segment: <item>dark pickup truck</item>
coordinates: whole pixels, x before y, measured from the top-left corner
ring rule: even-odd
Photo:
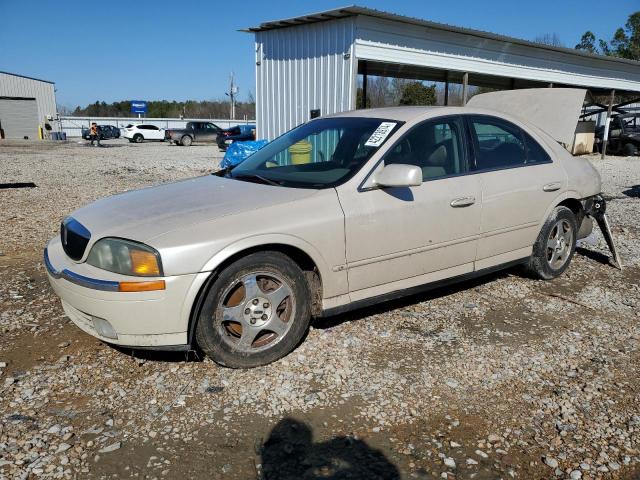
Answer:
[[[612,118],[610,122],[607,149],[607,153],[628,156],[636,156],[640,150],[640,114],[636,113],[626,113],[628,114],[618,115]],[[596,131],[596,146],[598,151],[602,151],[604,132],[604,126],[600,126]]]
[[[166,129],[165,139],[178,145],[185,146],[189,146],[195,142],[199,142],[216,143],[217,137],[222,130],[220,127],[210,122],[188,122],[185,129]]]

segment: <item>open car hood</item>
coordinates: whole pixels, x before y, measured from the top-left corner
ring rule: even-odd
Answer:
[[[535,89],[524,89],[493,92],[476,95],[469,100],[467,105],[484,108],[511,115],[536,126],[550,135],[557,141],[567,146],[572,144],[580,114],[583,106],[586,90],[582,89],[560,88],[539,88]]]

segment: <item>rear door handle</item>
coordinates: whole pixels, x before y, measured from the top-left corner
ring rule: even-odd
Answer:
[[[553,182],[547,184],[543,186],[543,191],[548,192],[553,192],[558,190],[562,187],[562,183],[560,182]]]
[[[465,197],[457,198],[451,201],[450,204],[451,207],[458,208],[470,206],[474,204],[475,202],[475,197],[471,196],[472,197]]]

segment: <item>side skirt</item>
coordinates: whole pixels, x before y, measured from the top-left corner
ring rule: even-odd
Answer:
[[[426,284],[406,289],[393,291],[386,294],[376,296],[329,309],[323,310],[321,318],[333,316],[354,310],[400,298],[417,294],[477,278],[489,274],[526,263],[530,257],[523,258],[473,272]]]

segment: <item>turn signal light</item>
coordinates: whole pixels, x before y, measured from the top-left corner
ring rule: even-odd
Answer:
[[[145,292],[150,291],[165,290],[166,286],[164,280],[156,280],[158,281],[135,282],[119,282],[119,292]]]
[[[150,276],[160,276],[160,269],[157,260],[157,258],[153,253],[141,250],[137,250],[131,249],[129,253],[131,260],[133,275]]]

